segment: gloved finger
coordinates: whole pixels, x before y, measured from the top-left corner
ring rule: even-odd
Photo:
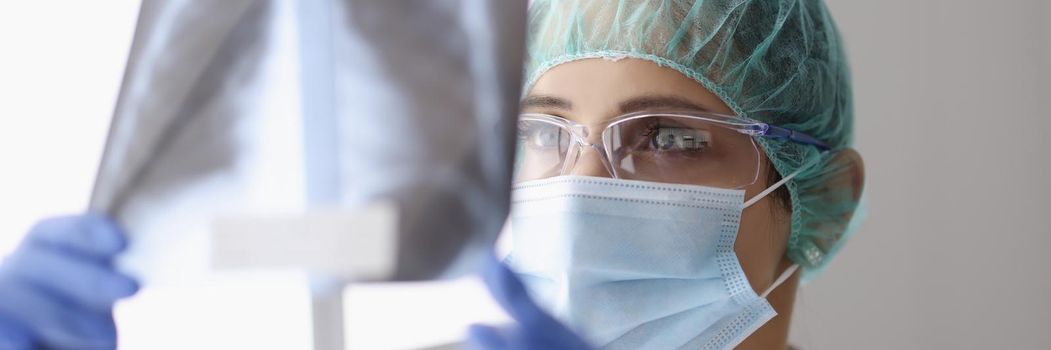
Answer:
[[[99,312],[85,309],[46,292],[20,282],[7,279],[0,281],[0,300],[5,300],[0,305],[0,314],[8,315],[12,319],[16,319],[33,333],[38,343],[43,344],[45,348],[66,349],[113,349],[116,345],[116,329],[111,312]]]
[[[116,224],[108,218],[95,214],[84,214],[46,219],[38,222],[28,234],[25,242],[31,245],[57,247],[95,258],[106,259],[123,250],[127,246],[125,236]]]
[[[32,334],[29,329],[22,324],[4,315],[0,314],[0,349],[32,349],[34,345]]]
[[[473,325],[469,327],[468,336],[468,344],[470,349],[481,350],[503,350],[511,347],[508,341],[501,333],[500,329],[491,326],[481,325]]]
[[[40,247],[41,248],[20,250],[10,260],[9,273],[17,278],[49,291],[72,302],[97,311],[107,311],[111,309],[114,302],[137,292],[139,286],[134,280],[111,269],[107,266],[59,250]]]
[[[494,298],[511,317],[518,322],[520,327],[504,330],[504,340],[509,339],[510,344],[528,344],[525,348],[565,349],[582,350],[591,348],[581,337],[539,307],[528,294],[525,286],[512,270],[492,256],[483,270],[483,279]]]
[[[527,329],[537,326],[542,326],[557,321],[537,306],[529,295],[524,285],[510,269],[504,264],[492,257],[483,270],[482,278],[494,298],[509,315]]]

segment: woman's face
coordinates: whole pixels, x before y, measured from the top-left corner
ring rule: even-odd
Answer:
[[[541,76],[523,102],[522,112],[548,114],[562,117],[587,126],[592,130],[591,137],[595,138],[609,120],[629,112],[681,110],[705,110],[719,114],[732,115],[733,111],[715,95],[693,80],[672,69],[660,67],[649,61],[629,58],[615,61],[603,59],[587,59],[559,65]],[[768,196],[744,210],[735,247],[740,263],[752,287],[758,292],[765,290],[790,263],[784,254],[790,230],[790,212],[773,197]],[[588,176],[611,177],[597,153],[586,147],[570,174]],[[767,180],[772,170],[764,153],[758,151],[760,167],[758,181],[745,187],[747,200],[772,185]],[[741,155],[754,157],[755,151],[742,150]],[[601,143],[596,138],[591,143]]]

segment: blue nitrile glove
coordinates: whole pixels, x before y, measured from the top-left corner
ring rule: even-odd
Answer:
[[[473,348],[488,350],[506,349],[517,350],[534,349],[557,350],[582,350],[592,348],[576,334],[537,306],[527,293],[524,285],[507,266],[492,257],[483,269],[482,277],[492,296],[511,317],[516,323],[506,327],[497,327],[481,325],[473,325],[469,331],[469,342]]]
[[[112,349],[116,347],[116,329],[112,313],[114,302],[138,291],[138,284],[131,278],[115,271],[112,266],[112,258],[126,247],[124,234],[109,219],[89,214],[48,219],[38,222],[26,236],[21,244],[0,266],[0,349],[56,348],[61,349]]]

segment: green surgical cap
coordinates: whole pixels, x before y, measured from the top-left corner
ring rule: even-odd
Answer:
[[[590,58],[638,58],[674,69],[699,83],[722,99],[737,115],[779,125],[814,136],[830,145],[833,151],[823,154],[813,146],[762,138],[758,139],[777,171],[784,176],[805,167],[803,171],[786,184],[791,196],[792,212],[788,256],[803,267],[805,280],[821,270],[852,230],[851,218],[859,219],[862,215],[850,215],[859,206],[852,189],[827,189],[826,182],[847,167],[829,161],[836,152],[852,144],[853,112],[849,70],[839,34],[828,10],[820,0],[720,0],[535,0],[530,7],[529,37],[524,91],[528,92],[539,77],[551,68],[563,63]]]

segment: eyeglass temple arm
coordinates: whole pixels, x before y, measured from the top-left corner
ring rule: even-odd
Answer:
[[[809,135],[789,129],[773,125],[767,124],[766,130],[759,134],[760,136],[787,140],[803,144],[812,145],[823,151],[828,151],[831,147],[825,143]]]

